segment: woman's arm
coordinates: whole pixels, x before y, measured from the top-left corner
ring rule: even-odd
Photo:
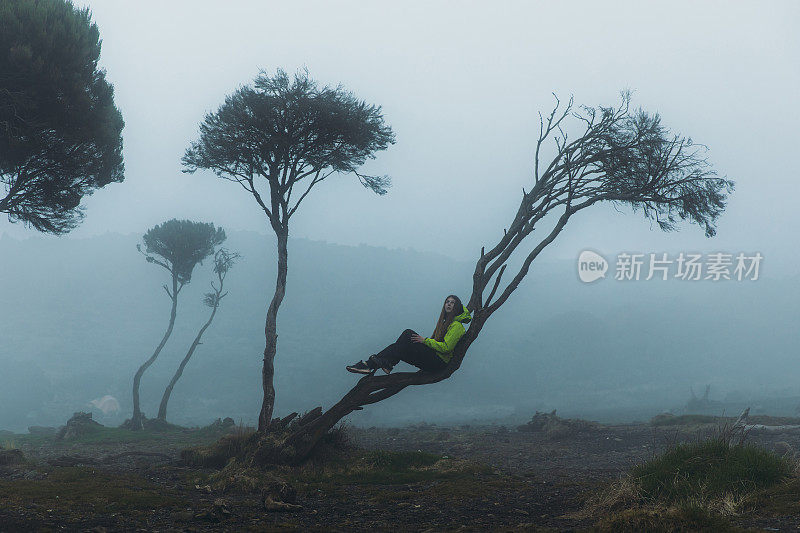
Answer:
[[[449,353],[453,351],[457,343],[466,331],[462,323],[458,322],[453,322],[446,333],[443,342],[439,342],[433,339],[428,338],[424,340],[424,344],[440,353]]]

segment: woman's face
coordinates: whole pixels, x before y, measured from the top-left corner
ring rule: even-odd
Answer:
[[[451,313],[453,310],[456,303],[455,299],[450,297],[448,297],[445,302],[444,307],[446,313]]]

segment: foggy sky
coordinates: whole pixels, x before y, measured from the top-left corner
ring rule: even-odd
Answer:
[[[273,235],[263,213],[238,185],[217,178],[211,172],[181,173],[180,157],[196,136],[205,114],[216,110],[225,97],[263,71],[308,69],[312,78],[328,85],[342,84],[359,98],[381,106],[398,142],[365,166],[364,173],[390,174],[394,187],[382,198],[366,190],[351,176],[332,177],[314,190],[291,221],[290,236],[350,245],[414,249],[474,262],[482,245],[494,244],[512,219],[523,188],[531,187],[538,112],[549,113],[555,92],[564,101],[574,94],[576,106],[617,104],[620,90],[632,89],[633,105],[661,114],[666,126],[710,147],[707,155],[719,174],[737,182],[728,207],[718,223],[718,236],[706,239],[701,228],[684,224],[679,232],[664,234],[639,214],[598,205],[577,215],[538,260],[518,294],[486,329],[461,377],[444,387],[460,387],[485,376],[497,346],[518,348],[519,358],[543,382],[573,379],[576,368],[604,368],[630,387],[650,386],[665,368],[675,370],[672,385],[682,399],[693,379],[696,387],[713,382],[717,394],[746,386],[767,390],[792,382],[797,330],[785,326],[797,315],[797,201],[800,185],[792,157],[798,151],[796,125],[800,122],[800,4],[794,2],[359,2],[171,1],[76,0],[76,5],[90,7],[103,39],[101,64],[115,87],[116,101],[126,122],[124,136],[125,182],[110,185],[85,200],[86,220],[54,247],[2,244],[11,258],[0,276],[12,289],[5,290],[8,303],[16,299],[37,310],[5,320],[9,347],[0,358],[34,361],[49,369],[49,360],[72,367],[79,346],[84,369],[115,377],[118,388],[98,390],[99,395],[129,389],[128,381],[152,335],[161,335],[160,291],[137,304],[153,311],[125,314],[101,306],[114,305],[119,284],[134,293],[140,287],[114,269],[112,259],[154,275],[132,245],[118,236],[77,242],[73,240],[111,233],[141,236],[150,227],[174,217],[210,221],[234,233],[238,229]],[[384,254],[402,275],[381,264],[350,278],[301,248],[296,239],[290,250],[290,277],[306,266],[330,270],[330,285],[357,283],[335,316],[359,333],[339,337],[341,351],[325,362],[342,374],[326,380],[332,399],[353,377],[341,369],[354,352],[371,350],[414,320],[427,321],[426,299],[469,288],[470,264],[426,257],[406,264],[408,253]],[[580,285],[537,265],[569,265],[587,247],[612,257],[619,252],[762,252],[762,278],[794,276],[794,283],[677,285],[677,289],[651,285]],[[210,356],[229,357],[228,344],[247,372],[230,374],[257,376],[263,347],[263,308],[274,279],[274,249],[267,237],[232,280],[251,290],[252,311],[233,314],[219,328],[216,353],[209,344]],[[291,366],[305,344],[302,284],[290,285],[281,328],[279,374],[304,377]],[[576,388],[585,388],[587,404],[609,383],[576,382],[561,395],[519,387],[520,398],[562,408]],[[107,317],[135,317],[128,325],[135,333],[109,335],[105,345],[94,332],[106,328]],[[367,327],[348,313],[390,307],[380,327]],[[46,238],[0,216],[0,236]],[[55,275],[28,275],[28,285],[17,286],[22,273],[38,272],[25,264],[60,267]],[[45,319],[49,337],[15,325]],[[92,397],[80,398],[51,417],[58,421]],[[485,389],[508,387],[503,366]],[[99,260],[89,268],[72,259],[82,252]],[[79,292],[94,275],[108,287]],[[559,337],[578,320],[586,334]],[[754,353],[775,365],[747,366]],[[13,250],[48,250],[47,260]],[[247,316],[253,325],[251,334],[232,318]],[[326,327],[344,327],[327,315],[318,318]],[[279,402],[290,402],[279,379]],[[370,254],[361,248],[350,259],[359,261]],[[182,318],[190,336],[196,322]],[[324,279],[318,271],[304,279]]]
[[[564,101],[572,94],[577,105],[614,105],[621,89],[633,89],[633,104],[662,114],[665,125],[710,147],[709,158],[719,173],[736,181],[736,189],[711,241],[695,225],[665,235],[638,215],[622,214],[604,204],[575,216],[545,256],[574,259],[586,247],[610,254],[624,251],[762,251],[765,271],[795,272],[800,253],[786,242],[796,242],[795,206],[800,188],[791,156],[796,152],[800,74],[799,4],[795,2],[500,2],[383,2],[143,1],[93,0],[75,2],[90,7],[103,39],[101,63],[115,87],[116,101],[124,117],[125,182],[108,186],[84,201],[87,217],[70,239],[112,232],[141,234],[153,225],[174,217],[214,222],[222,227],[272,233],[263,214],[244,190],[209,173],[181,174],[180,156],[197,135],[200,121],[240,85],[250,83],[259,71],[307,69],[320,84],[341,84],[361,99],[380,105],[398,141],[363,170],[392,176],[394,184],[387,196],[378,198],[347,175],[318,186],[291,221],[291,236],[332,242],[430,250],[459,259],[475,259],[481,245],[495,241],[512,218],[523,187],[530,187],[538,114],[550,111],[555,91]],[[16,238],[34,236],[35,232],[1,218],[0,230]]]

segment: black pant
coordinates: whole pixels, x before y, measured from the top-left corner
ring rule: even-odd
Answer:
[[[373,357],[377,359],[380,366],[394,366],[400,361],[404,361],[425,371],[434,372],[443,369],[447,364],[437,354],[437,352],[423,343],[419,343],[411,341],[411,335],[415,334],[414,330],[406,329],[398,338],[396,342],[386,347]]]

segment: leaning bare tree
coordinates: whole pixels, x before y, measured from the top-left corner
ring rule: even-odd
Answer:
[[[324,434],[346,415],[394,395],[409,386],[435,383],[450,377],[460,366],[467,351],[487,321],[511,296],[543,249],[554,241],[573,215],[600,202],[630,206],[634,211],[639,210],[666,231],[675,229],[679,220],[688,220],[702,226],[709,237],[715,235],[715,222],[724,210],[727,196],[733,189],[733,182],[717,176],[704,156],[706,147],[692,143],[691,139],[670,133],[662,124],[659,116],[629,108],[630,94],[623,93],[620,106],[574,109],[572,99],[563,107],[557,98],[553,112],[546,118],[540,116],[540,132],[535,151],[532,186],[529,192],[524,191],[518,210],[497,244],[487,250],[482,248],[473,275],[473,287],[468,307],[473,314],[473,321],[457,346],[448,367],[436,373],[423,372],[365,376],[337,403],[323,413],[319,407],[300,421],[278,447],[262,446],[263,460],[298,461],[306,457]],[[511,280],[503,284],[503,277],[510,258],[527,237],[543,226],[543,235],[522,260]],[[555,157],[546,165],[540,163],[540,154],[549,138],[555,142]],[[581,128],[573,140],[566,130],[569,123]]]
[[[211,285],[213,292],[209,292],[204,295],[204,304],[212,310],[209,317],[200,329],[163,393],[157,416],[159,420],[166,421],[167,406],[175,385],[182,375],[185,368],[201,341],[203,335],[213,321],[219,308],[222,299],[227,295],[227,291],[223,292],[224,282],[228,272],[240,255],[222,248],[215,253],[213,270],[217,277],[217,285],[212,280]]]
[[[258,427],[261,433],[271,425],[275,397],[274,379],[274,361],[277,349],[277,313],[285,295],[288,264],[289,221],[312,189],[333,174],[354,174],[365,187],[384,195],[389,184],[389,177],[364,175],[357,170],[368,159],[394,142],[393,130],[385,123],[379,106],[369,105],[342,88],[319,87],[304,71],[291,78],[281,69],[272,77],[262,73],[255,79],[254,87],[244,86],[228,97],[216,112],[208,114],[200,127],[200,139],[192,144],[183,157],[184,171],[191,173],[199,169],[210,169],[219,177],[239,184],[250,194],[266,216],[277,238],[277,275],[275,291],[267,310],[265,325],[265,344],[262,373],[263,398]]]

